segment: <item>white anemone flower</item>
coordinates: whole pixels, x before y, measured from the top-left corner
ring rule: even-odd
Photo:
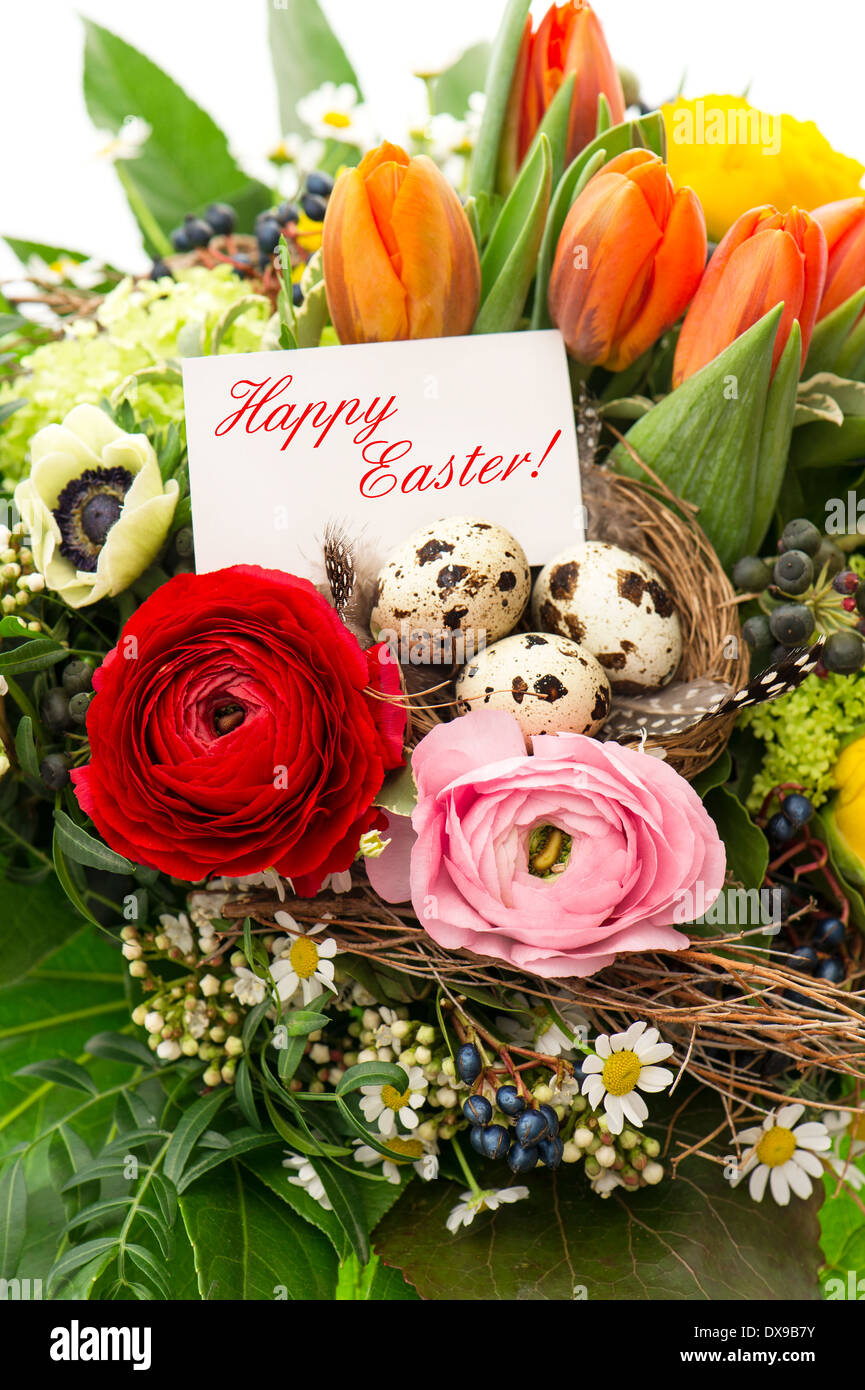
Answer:
[[[595,1055],[587,1056],[582,1064],[584,1075],[583,1094],[587,1096],[592,1109],[597,1110],[603,1105],[610,1134],[621,1134],[625,1120],[640,1129],[648,1115],[648,1108],[639,1091],[651,1093],[663,1090],[673,1082],[673,1072],[655,1064],[669,1057],[674,1048],[660,1041],[658,1029],[648,1027],[644,1021],[637,1021],[625,1032],[611,1035],[601,1034],[595,1039]]]
[[[332,1206],[326,1193],[321,1179],[309,1159],[298,1155],[290,1154],[282,1161],[282,1166],[295,1169],[294,1175],[288,1177],[288,1181],[291,1185],[299,1187],[306,1191],[325,1211],[332,1211]]]
[[[368,1124],[377,1123],[379,1132],[387,1137],[396,1134],[397,1120],[407,1129],[415,1129],[419,1122],[416,1111],[422,1107],[426,1099],[428,1087],[422,1068],[417,1066],[406,1069],[408,1087],[401,1093],[391,1084],[361,1086],[362,1098],[359,1105]]]
[[[495,1211],[502,1204],[512,1204],[529,1196],[529,1188],[525,1186],[514,1186],[502,1189],[494,1189],[475,1192],[467,1191],[461,1194],[461,1201],[451,1210],[445,1222],[449,1233],[454,1234],[462,1227],[468,1227],[479,1213],[486,1211]]]
[[[338,954],[336,942],[330,937],[317,941],[313,939],[326,928],[327,922],[323,919],[304,934],[289,913],[277,911],[274,920],[289,932],[293,939],[280,943],[281,948],[270,969],[281,1001],[289,1002],[300,988],[305,1006],[325,988],[335,994],[334,977],[334,957]]]
[[[387,1147],[403,1157],[390,1159],[360,1139],[354,1141],[355,1148],[354,1157],[357,1162],[368,1168],[380,1163],[382,1167],[382,1173],[389,1183],[399,1184],[401,1180],[400,1167],[410,1164],[417,1175],[424,1181],[434,1180],[438,1176],[439,1160],[434,1146],[414,1136],[409,1137],[392,1135],[387,1138]]]
[[[366,106],[359,101],[359,93],[352,83],[337,84],[328,81],[298,100],[296,107],[297,114],[313,136],[320,140],[333,140],[365,148],[371,141],[371,129]]]
[[[791,1104],[769,1113],[760,1125],[736,1133],[737,1142],[749,1148],[736,1172],[729,1180],[734,1187],[749,1174],[748,1192],[755,1201],[762,1201],[768,1183],[771,1194],[778,1205],[785,1206],[789,1203],[791,1191],[805,1200],[812,1194],[812,1178],[821,1178],[824,1165],[816,1155],[829,1149],[832,1141],[825,1124],[816,1120],[798,1124],[806,1108],[800,1104]]]
[[[157,455],[145,434],[126,434],[97,405],[79,404],[67,414],[62,424],[51,424],[38,431],[30,441],[31,474],[15,488],[15,504],[28,530],[34,563],[49,589],[59,594],[69,607],[80,608],[125,591],[154,561],[168,535],[180,489],[174,478],[163,484]]]

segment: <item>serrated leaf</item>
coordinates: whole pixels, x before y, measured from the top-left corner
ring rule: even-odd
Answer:
[[[201,1298],[217,1300],[272,1300],[276,1297],[302,1301],[332,1299],[336,1287],[337,1257],[327,1237],[294,1213],[290,1207],[233,1164],[216,1170],[183,1194],[179,1202],[185,1227],[193,1248]]]
[[[268,5],[268,38],[279,104],[280,127],[283,133],[302,132],[306,129],[296,110],[298,100],[328,81],[335,83],[350,83],[359,91],[357,76],[343,49],[316,0],[280,0],[280,5]]]
[[[166,247],[155,243],[149,218],[164,236],[190,212],[202,212],[210,201],[225,201],[236,208],[241,226],[251,225],[255,214],[270,204],[270,191],[241,170],[230,153],[226,137],[206,112],[196,105],[168,75],[136,49],[106,29],[85,18],[84,94],[89,116],[98,128],[117,132],[129,115],[145,119],[152,133],[135,158],[118,162],[124,186],[132,191],[131,206],[150,249],[164,255]],[[141,204],[150,216],[142,216]]]
[[[667,1175],[659,1185],[602,1199],[591,1192],[582,1172],[570,1164],[553,1173],[535,1172],[527,1179],[530,1197],[481,1215],[452,1238],[444,1224],[464,1185],[448,1182],[414,1183],[377,1230],[374,1245],[382,1260],[399,1268],[425,1299],[589,1301],[591,1307],[601,1301],[777,1301],[786,1304],[818,1298],[817,1197],[781,1208],[772,1203],[754,1204],[743,1187],[734,1191],[723,1176],[723,1166],[692,1158],[682,1161],[675,1182]],[[720,1105],[697,1098],[683,1110],[673,1126],[674,1141],[685,1147],[725,1122]],[[481,1185],[504,1186],[500,1167],[486,1166]],[[667,1122],[660,1105],[652,1110],[657,1137],[664,1142]]]

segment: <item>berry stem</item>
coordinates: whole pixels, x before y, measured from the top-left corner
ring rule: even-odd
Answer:
[[[452,1136],[450,1143],[465,1178],[474,1196],[480,1196],[482,1191],[468,1164],[456,1137]]]

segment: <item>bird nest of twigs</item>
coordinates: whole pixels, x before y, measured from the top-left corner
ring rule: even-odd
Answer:
[[[718,700],[746,685],[748,674],[748,650],[741,638],[737,596],[714,550],[697,520],[697,508],[675,496],[655,474],[634,454],[646,474],[645,480],[635,480],[593,465],[582,473],[587,538],[616,544],[647,561],[656,570],[675,603],[681,624],[683,649],[681,661],[668,689],[670,697],[697,681]],[[635,731],[614,735],[620,743],[660,752],[677,772],[691,780],[713,763],[727,745],[737,715],[733,713],[701,721],[697,713],[691,726],[678,732],[646,737]],[[433,684],[408,671],[409,744],[416,744],[436,723],[457,714],[451,679],[443,680],[440,666]],[[527,615],[520,626],[530,626]]]
[[[599,1031],[621,1032],[638,1017],[657,1027],[676,1050],[671,1065],[719,1095],[728,1118],[733,1118],[745,1102],[765,1110],[789,1100],[790,1086],[818,1107],[838,1109],[839,1100],[821,1102],[827,1071],[842,1080],[842,1093],[856,1100],[840,1106],[865,1114],[865,1096],[858,1098],[865,1071],[865,970],[859,937],[854,950],[859,952],[844,987],[800,974],[760,927],[740,930],[700,928],[718,935],[694,937],[686,950],[619,955],[614,964],[591,977],[546,980],[530,977],[504,963],[437,946],[408,907],[383,904],[356,870],[351,893],[324,893],[310,901],[258,891],[231,899],[222,910],[223,918],[236,921],[238,937],[248,916],[259,933],[279,931],[274,914],[286,908],[303,928],[327,916],[327,929],[348,961],[361,961],[376,974],[376,989],[395,1004],[436,991],[466,1020],[472,1021],[479,998],[492,995],[506,1003],[508,990],[520,993],[532,1004],[552,1006],[556,1013],[576,1006]]]

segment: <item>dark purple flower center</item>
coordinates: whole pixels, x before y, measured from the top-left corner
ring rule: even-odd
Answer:
[[[67,484],[60,493],[53,513],[61,532],[60,553],[82,571],[95,572],[99,555],[109,532],[119,518],[126,495],[133,481],[132,474],[122,467],[98,468],[86,470]]]

